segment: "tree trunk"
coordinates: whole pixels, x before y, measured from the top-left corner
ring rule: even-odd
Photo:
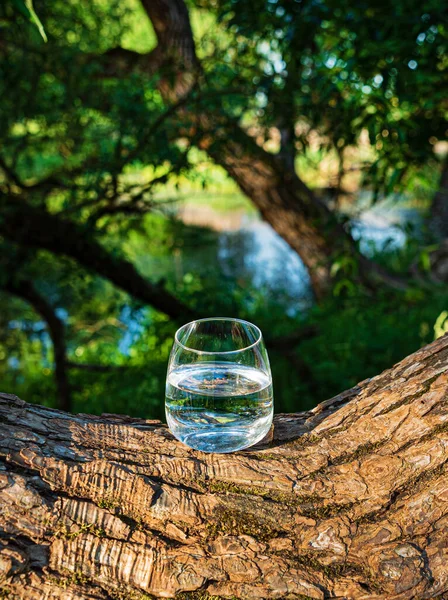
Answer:
[[[330,289],[332,279],[331,272],[332,265],[344,252],[357,256],[358,251],[351,237],[328,209],[299,178],[294,171],[287,169],[281,156],[277,157],[260,149],[248,135],[243,135],[234,128],[232,133],[227,132],[225,138],[214,142],[208,149],[209,154],[217,164],[221,165],[236,182],[245,195],[250,198],[258,209],[261,215],[300,257],[307,268],[316,298],[320,301]],[[202,126],[208,130],[212,127],[212,115],[203,114],[200,118]]]
[[[187,102],[181,110],[196,136],[201,139],[199,144],[215,162],[223,167],[259,210],[262,216],[301,258],[308,270],[316,297],[320,300],[330,290],[332,278],[331,271],[332,265],[340,255],[348,253],[358,259],[360,267],[358,279],[371,285],[381,281],[402,289],[406,285],[396,277],[392,276],[383,269],[361,256],[352,237],[342,226],[335,215],[305,184],[295,173],[291,153],[274,155],[259,147],[235,120],[199,101],[189,106]],[[107,73],[116,75],[134,68],[150,73],[159,72],[159,88],[164,98],[171,103],[183,98],[195,88],[201,86],[201,69],[197,58],[187,9],[183,0],[142,0],[142,4],[152,23],[158,40],[158,46],[152,52],[143,55],[121,48],[115,48],[108,52],[105,67]]]
[[[201,147],[206,150],[213,160],[224,168],[247,196],[251,199],[263,217],[284,240],[298,253],[308,270],[316,297],[320,300],[328,292],[331,282],[331,267],[338,254],[348,250],[357,255],[353,241],[328,209],[299,178],[282,155],[275,156],[265,151],[233,120],[212,110],[197,107],[184,109],[184,113],[202,135]],[[166,100],[175,101],[184,96],[200,81],[200,67],[196,54],[188,12],[183,0],[141,0],[152,23],[158,39],[158,47],[145,58],[139,57],[138,66],[149,71],[160,70],[172,74],[162,78],[158,86]]]
[[[208,152],[217,164],[221,165],[237,183],[243,192],[252,200],[262,216],[301,258],[309,273],[313,290],[318,301],[322,300],[331,289],[332,279],[332,265],[343,255],[353,256],[359,268],[355,278],[369,287],[375,286],[381,282],[397,289],[405,289],[406,285],[404,281],[361,255],[354,240],[330,210],[300,179],[295,172],[287,169],[282,157],[272,155],[259,148],[248,135],[234,128],[232,133],[227,131],[225,139],[220,139],[208,148]],[[203,127],[212,128],[212,116],[204,114],[199,117]]]
[[[422,599],[444,597],[448,590],[448,409],[448,336],[444,336],[373,379],[367,380],[306,413],[277,416],[271,439],[253,449],[225,456],[196,452],[176,441],[161,423],[114,415],[72,415],[26,403],[11,395],[0,394],[0,586],[4,597],[26,599],[62,598],[66,599],[175,597],[201,599],[213,597],[257,599],[285,598]]]
[[[59,408],[66,411],[71,411],[71,393],[67,370],[67,362],[64,323],[57,315],[54,309],[51,305],[35,288],[32,282],[13,277],[4,286],[5,290],[29,303],[41,317],[45,320],[53,345],[54,363],[55,363],[54,370],[58,403]]]

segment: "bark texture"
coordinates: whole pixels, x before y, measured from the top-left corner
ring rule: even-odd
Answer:
[[[162,423],[112,415],[73,415],[28,404],[9,394],[0,394],[0,586],[4,597],[30,599],[58,598],[83,599],[172,597],[203,599],[212,596],[231,598],[300,598],[409,599],[444,598],[448,590],[448,395],[448,336],[444,336],[378,376],[364,382],[305,413],[277,416],[272,434],[260,447],[230,455],[210,455],[194,451],[175,441]]]

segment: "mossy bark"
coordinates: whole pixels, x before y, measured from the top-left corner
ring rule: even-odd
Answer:
[[[364,382],[305,413],[277,416],[271,436],[258,447],[231,455],[203,454],[178,443],[162,423],[114,415],[70,415],[56,410],[30,405],[7,393],[0,396],[0,597],[27,599],[62,598],[66,599],[225,598],[291,598],[418,599],[443,597],[448,591],[448,336],[443,337],[378,376]]]

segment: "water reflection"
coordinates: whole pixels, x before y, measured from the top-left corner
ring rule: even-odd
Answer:
[[[238,231],[226,232],[220,232],[218,244],[217,262],[222,273],[228,277],[237,277],[248,282],[256,289],[265,291],[269,295],[274,296],[277,302],[284,307],[285,312],[291,316],[307,307],[312,301],[312,296],[309,275],[303,263],[299,257],[277,233],[267,223],[256,220],[251,220]]]
[[[359,218],[352,220],[352,234],[355,239],[359,240],[361,252],[367,256],[371,255],[375,252],[387,249],[397,249],[403,247],[407,238],[406,230],[411,227],[417,232],[421,227],[421,215],[416,209],[408,209],[397,206],[388,206],[384,204],[380,204],[362,213]]]
[[[205,278],[213,274],[232,280],[261,291],[283,308],[286,313],[292,316],[310,305],[312,298],[309,275],[300,258],[276,232],[255,213],[241,209],[226,212],[215,210],[210,205],[196,204],[185,204],[178,210],[178,216],[186,225],[207,227],[210,233],[205,242],[199,235],[195,241],[180,248],[164,264],[164,276],[173,277],[179,284],[187,272]],[[403,209],[395,205],[382,203],[364,212],[353,221],[352,234],[360,243],[361,252],[370,256],[376,251],[403,247],[406,240],[405,225],[410,222],[417,224],[420,217],[416,211]],[[159,259],[152,269],[162,266]]]

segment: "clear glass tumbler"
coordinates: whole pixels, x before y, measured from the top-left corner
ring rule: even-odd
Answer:
[[[168,426],[176,438],[191,447],[205,452],[228,453],[251,446],[263,438],[270,429],[273,416],[273,390],[269,360],[260,329],[247,321],[229,318],[206,318],[189,323],[177,330],[169,361],[166,385],[166,415]]]

